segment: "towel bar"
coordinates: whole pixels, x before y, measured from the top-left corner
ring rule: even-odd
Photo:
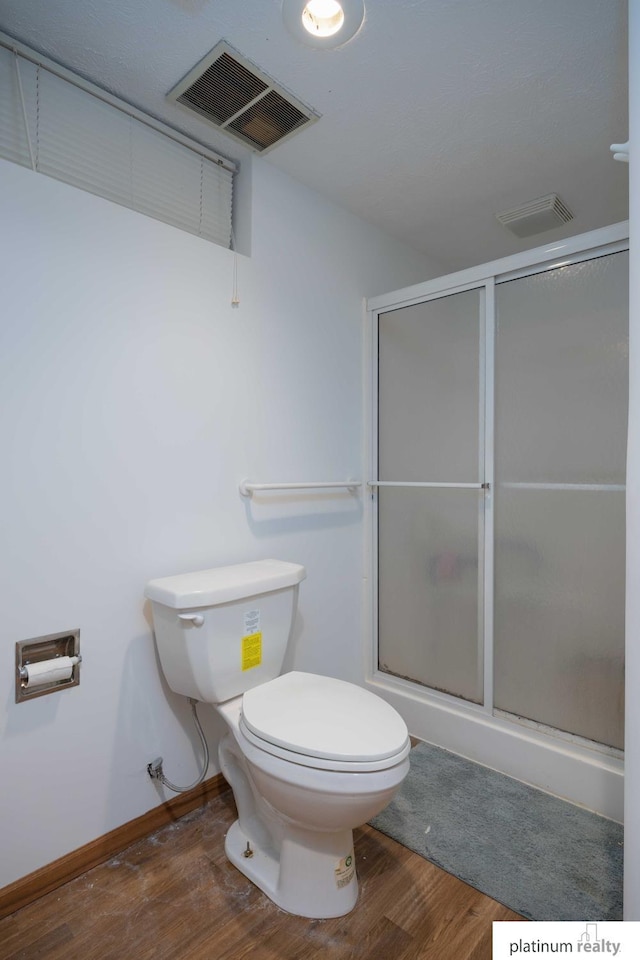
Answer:
[[[346,489],[352,492],[362,486],[362,482],[354,480],[340,481],[324,481],[258,484],[245,479],[239,485],[239,492],[244,497],[251,497],[254,492],[292,490],[314,489],[341,488]]]

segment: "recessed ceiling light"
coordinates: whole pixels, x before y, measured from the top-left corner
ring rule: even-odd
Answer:
[[[331,37],[341,29],[344,23],[344,14],[341,4],[334,0],[309,0],[303,9],[302,20],[304,28],[312,35],[322,37]]]
[[[282,12],[285,24],[294,37],[307,45],[328,48],[332,48],[343,45],[357,33],[364,19],[364,0],[283,0]]]

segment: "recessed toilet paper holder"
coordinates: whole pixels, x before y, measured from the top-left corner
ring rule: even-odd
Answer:
[[[80,684],[80,629],[76,629],[16,642],[16,661],[15,702],[17,703]]]

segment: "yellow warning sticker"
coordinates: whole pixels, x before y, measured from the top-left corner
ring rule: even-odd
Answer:
[[[260,665],[262,660],[262,632],[257,632],[252,634],[244,636],[241,641],[242,659],[242,670],[244,671]]]

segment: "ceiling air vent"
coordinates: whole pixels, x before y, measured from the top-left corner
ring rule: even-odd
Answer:
[[[226,41],[222,41],[166,96],[180,105],[196,113],[256,152],[263,153],[279,144],[317,120],[320,115],[293,96],[261,70],[231,47]]]
[[[560,226],[572,220],[574,216],[571,212],[555,193],[527,202],[518,207],[496,215],[497,220],[520,238],[528,237]]]

